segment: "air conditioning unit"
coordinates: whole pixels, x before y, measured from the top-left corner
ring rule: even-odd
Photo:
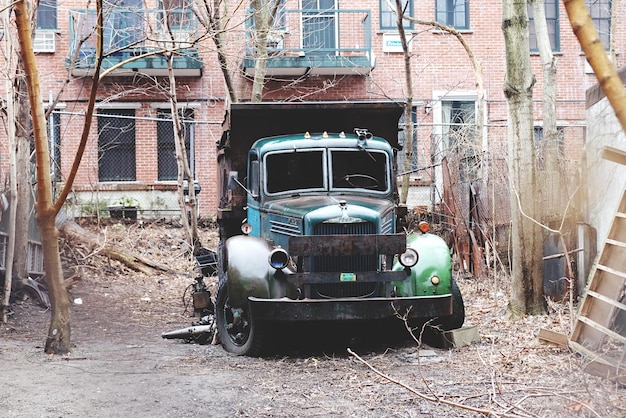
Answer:
[[[55,44],[55,32],[51,31],[37,30],[33,42],[33,51],[40,53],[54,53],[56,49]]]
[[[273,50],[282,50],[284,47],[284,37],[285,36],[276,34],[277,35],[269,35],[267,39],[267,45],[268,49]]]

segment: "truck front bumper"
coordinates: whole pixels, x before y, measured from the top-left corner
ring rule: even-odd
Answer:
[[[347,298],[325,299],[309,299],[295,300],[286,298],[276,299],[265,299],[253,297],[248,297],[252,317],[256,320],[263,321],[323,321],[346,320],[375,320],[392,319],[400,315],[410,319],[429,318],[448,316],[452,314],[452,295],[447,295],[435,296],[406,297],[398,298]]]

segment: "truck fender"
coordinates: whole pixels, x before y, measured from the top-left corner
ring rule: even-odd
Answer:
[[[230,237],[225,243],[225,251],[224,255],[225,261],[224,268],[227,278],[229,299],[232,306],[246,306],[248,297],[269,298],[270,294],[268,282],[269,277],[275,273],[268,262],[268,257],[273,247],[264,240],[257,237],[242,235]]]
[[[416,250],[419,256],[418,264],[411,268],[410,279],[401,284],[398,284],[402,292],[406,296],[437,295],[448,294],[452,293],[451,257],[449,248],[444,240],[439,236],[427,233],[411,233],[407,235],[407,246]],[[438,285],[432,285],[431,278],[436,275],[440,281]],[[396,261],[394,264],[394,270],[399,270],[404,268]]]

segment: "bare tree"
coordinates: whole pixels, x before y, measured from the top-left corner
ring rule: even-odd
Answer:
[[[234,84],[233,75],[230,69],[228,61],[228,55],[226,51],[226,39],[228,22],[230,18],[229,13],[228,0],[213,0],[212,4],[210,0],[205,0],[198,5],[198,16],[202,25],[208,29],[209,36],[213,41],[216,47],[217,56],[229,96],[231,102],[237,102],[238,99]]]
[[[535,80],[531,70],[527,7],[527,1],[503,0],[503,27],[506,49],[506,73],[504,92],[508,106],[508,159],[512,231],[511,262],[511,293],[509,303],[509,311],[515,316],[545,312],[541,268],[542,247],[541,228],[533,221],[539,215],[537,198],[537,180],[535,162],[532,97]]]
[[[487,151],[488,147],[484,133],[485,108],[483,76],[480,62],[467,42],[461,33],[454,28],[435,21],[427,21],[419,19],[413,16],[407,16],[402,8],[401,1],[395,0],[395,4],[391,4],[391,0],[385,0],[388,7],[395,12],[398,17],[398,29],[401,35],[401,40],[403,48],[405,63],[405,74],[407,85],[407,98],[410,97],[411,103],[411,107],[407,103],[408,114],[408,118],[405,110],[405,129],[409,128],[408,123],[412,122],[411,114],[413,94],[410,84],[412,78],[410,60],[410,53],[402,24],[403,20],[411,21],[419,25],[432,27],[454,36],[459,42],[464,49],[474,70],[474,74],[477,98],[476,103],[476,129],[472,136],[475,142],[481,145],[483,153]],[[403,176],[401,203],[406,202],[408,191],[409,179],[408,175]],[[409,145],[405,150],[405,154],[412,152],[412,142],[408,141]],[[410,166],[407,166],[407,159],[405,159],[405,172],[409,171]],[[484,178],[488,178],[485,174]]]
[[[556,122],[556,87],[557,59],[552,52],[545,13],[545,0],[528,0],[532,7],[537,44],[541,59],[543,71],[543,136],[538,155],[543,161],[543,165],[547,175],[541,177],[543,183],[541,188],[542,200],[548,209],[547,214],[552,217],[556,212],[560,212],[562,208],[557,207],[562,203],[563,199],[559,191],[560,180],[559,159],[559,139]]]
[[[281,0],[252,0],[252,5],[255,33],[254,42],[257,54],[255,64],[255,73],[252,89],[251,102],[257,102],[262,101],[267,66],[268,52],[267,42],[269,33],[273,25]]]
[[[602,89],[614,110],[623,130],[626,131],[626,90],[618,75],[615,66],[608,57],[585,4],[584,0],[564,0],[564,4],[573,30],[582,48],[589,63],[593,69]]]
[[[37,188],[36,216],[42,239],[43,255],[52,313],[45,349],[45,353],[65,354],[71,350],[70,339],[71,328],[70,323],[70,305],[64,281],[59,250],[58,231],[55,224],[56,216],[60,210],[72,186],[89,133],[98,83],[102,46],[102,0],[97,0],[98,32],[96,67],[80,145],[73,166],[64,188],[56,202],[53,201],[50,165],[50,155],[47,138],[45,114],[40,89],[39,74],[32,46],[31,22],[28,13],[30,2],[22,1],[14,3],[15,21],[20,48],[19,52],[24,64],[24,71],[30,104],[36,159]]]

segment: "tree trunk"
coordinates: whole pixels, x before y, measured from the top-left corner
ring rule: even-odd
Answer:
[[[32,188],[31,181],[32,175],[30,157],[30,134],[29,130],[30,124],[29,101],[26,95],[16,95],[15,121],[16,127],[15,132],[16,138],[16,189],[17,195],[16,205],[15,244],[15,255],[13,261],[13,276],[20,283],[28,277],[28,255],[29,225],[31,217],[32,203]],[[25,82],[21,74],[23,74],[21,60],[18,60],[18,75],[15,81],[15,92],[26,92]]]
[[[537,41],[542,63],[543,73],[543,138],[540,144],[540,152],[539,157],[543,160],[545,173],[541,177],[542,184],[541,190],[541,198],[544,208],[544,216],[554,217],[565,214],[561,203],[566,201],[560,192],[561,179],[559,165],[559,141],[556,123],[556,59],[551,48],[545,14],[545,0],[529,0],[532,5]]]
[[[280,4],[280,0],[273,0],[269,1],[259,0],[252,0],[251,4],[254,16],[255,32],[255,45],[256,51],[255,72],[251,97],[251,102],[258,102],[262,101],[263,95],[263,90],[265,82],[265,76],[267,72],[267,65],[268,53],[267,42],[268,36],[273,24],[278,8]]]
[[[410,177],[412,169],[412,157],[414,152],[413,145],[414,128],[413,119],[413,94],[411,64],[411,54],[408,48],[408,45],[403,24],[404,20],[404,11],[402,8],[401,0],[395,0],[396,22],[403,50],[404,66],[404,71],[406,87],[404,116],[405,142],[403,146],[404,159],[402,181],[402,185],[400,199],[400,204],[406,204],[410,185]]]
[[[503,0],[503,27],[506,49],[506,77],[504,91],[508,106],[508,158],[512,228],[511,293],[508,310],[515,316],[545,312],[545,302],[543,298],[543,283],[541,270],[542,248],[541,228],[534,221],[538,213],[537,194],[537,181],[535,167],[532,94],[535,81],[530,64],[527,6],[526,1]]]
[[[14,9],[21,56],[24,64],[24,69],[30,102],[32,124],[36,150],[37,172],[37,202],[36,206],[37,220],[42,239],[43,257],[46,270],[46,278],[52,309],[51,321],[45,347],[45,353],[65,354],[70,351],[70,305],[63,278],[58,242],[58,232],[55,226],[55,215],[52,198],[52,188],[50,174],[50,165],[45,116],[43,109],[43,100],[41,96],[38,71],[32,45],[30,22],[28,12],[29,5],[26,1],[14,2]]]
[[[585,4],[584,0],[564,0],[564,4],[566,8],[570,22],[574,32],[577,37],[582,48],[589,63],[592,67],[602,89],[614,110],[617,118],[620,123],[622,130],[626,132],[626,90],[617,73],[616,67],[609,59],[599,37]]]
[[[197,202],[194,188],[195,184],[195,177],[190,168],[186,150],[185,137],[185,132],[182,126],[179,113],[176,89],[176,80],[173,69],[173,64],[174,54],[171,52],[168,60],[169,92],[168,97],[169,97],[175,144],[176,157],[178,172],[177,176],[179,205],[181,210],[181,220],[194,253],[201,247],[198,231],[197,214]],[[188,187],[188,205],[185,200],[184,189],[184,180],[186,176]],[[189,207],[191,216],[186,215]]]

